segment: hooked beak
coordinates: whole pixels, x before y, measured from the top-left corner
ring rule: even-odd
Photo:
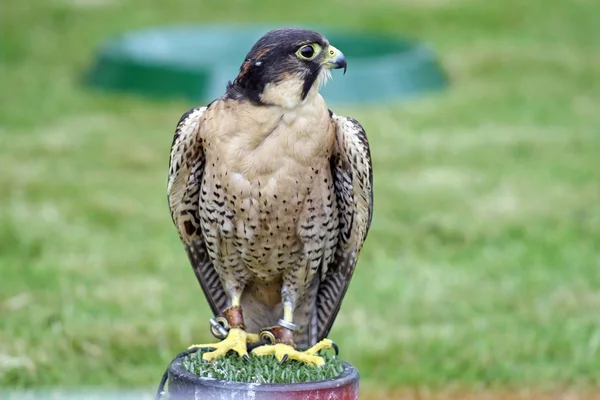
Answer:
[[[326,56],[324,57],[324,61],[322,65],[330,69],[337,69],[344,68],[344,74],[346,73],[347,65],[346,59],[343,53],[332,45],[329,45]]]

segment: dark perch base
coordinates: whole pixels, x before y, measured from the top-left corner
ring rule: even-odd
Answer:
[[[331,380],[292,384],[255,384],[222,381],[214,379],[200,377],[189,372],[184,368],[181,357],[173,361],[168,369],[168,385],[169,399],[183,400],[192,399],[215,400],[233,399],[246,400],[274,400],[278,399],[289,400],[333,399],[340,400],[357,400],[359,395],[359,375],[358,370],[348,363],[344,362],[344,370],[340,376]]]

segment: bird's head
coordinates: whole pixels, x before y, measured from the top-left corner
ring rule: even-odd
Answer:
[[[245,98],[260,104],[275,105],[287,108],[293,108],[316,94],[320,86],[325,83],[330,76],[330,69],[343,68],[345,73],[347,63],[343,53],[329,43],[324,36],[314,31],[303,29],[284,28],[270,31],[258,40],[248,53],[235,80],[228,88],[229,95],[239,98]]]

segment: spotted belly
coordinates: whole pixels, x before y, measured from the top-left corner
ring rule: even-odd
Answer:
[[[332,186],[329,171],[323,172],[313,167],[303,174],[292,175],[275,174],[248,179],[242,175],[223,170],[217,172],[207,171],[201,187],[200,211],[202,228],[207,248],[216,269],[223,281],[239,281],[242,285],[255,279],[266,283],[281,280],[284,275],[293,275],[292,279],[299,282],[308,283],[316,271],[316,266],[328,248],[334,245],[329,235],[337,225],[333,213]],[[326,178],[318,179],[320,171]]]

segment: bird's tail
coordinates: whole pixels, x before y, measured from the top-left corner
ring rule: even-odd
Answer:
[[[264,301],[259,297],[254,295],[255,292],[247,289],[242,296],[242,306],[245,325],[248,332],[257,333],[266,328],[275,325],[283,312],[283,308],[281,302],[277,303],[272,306],[266,305]]]

